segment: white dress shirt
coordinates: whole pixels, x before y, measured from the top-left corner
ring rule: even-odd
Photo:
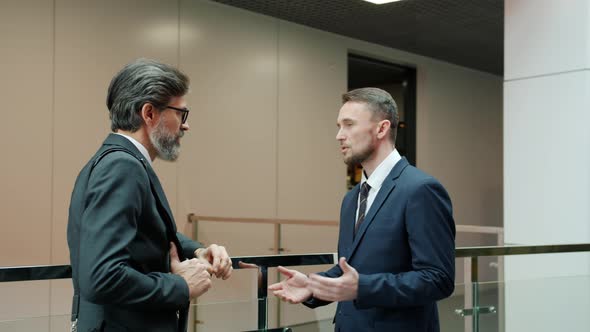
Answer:
[[[126,138],[132,143],[135,145],[145,158],[150,164],[152,167],[152,161],[147,150],[140,142],[133,138],[129,136],[119,133],[114,133],[121,136],[122,136]]]
[[[362,174],[361,185],[366,181],[371,187],[368,194],[365,215],[366,216],[370,210],[370,208],[382,185],[384,181],[396,164],[397,162],[401,160],[401,156],[398,151],[394,149],[389,156],[384,159],[374,171],[367,180],[364,170]],[[360,190],[359,192],[359,196],[357,199],[357,209],[356,213],[355,222],[358,220],[360,200]]]

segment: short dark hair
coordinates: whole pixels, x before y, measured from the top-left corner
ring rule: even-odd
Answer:
[[[190,81],[186,75],[172,66],[149,59],[138,59],[128,64],[114,76],[110,83],[106,102],[109,112],[112,131],[121,130],[135,132],[141,127],[142,119],[139,112],[145,103],[150,103],[160,111],[164,110],[172,98],[185,95],[188,91]]]
[[[368,109],[373,112],[373,118],[378,117],[379,121],[384,120],[389,120],[391,124],[390,131],[390,139],[393,144],[395,143],[399,121],[399,116],[396,103],[389,93],[379,88],[368,87],[366,88],[361,88],[350,91],[342,95],[342,99],[343,103],[350,102],[360,102],[369,106]]]

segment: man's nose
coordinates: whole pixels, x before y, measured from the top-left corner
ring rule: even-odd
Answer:
[[[188,121],[183,124],[181,124],[181,130],[185,131],[189,131],[190,129],[190,125],[189,127]]]

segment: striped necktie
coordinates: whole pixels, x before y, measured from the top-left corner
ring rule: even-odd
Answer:
[[[369,184],[365,181],[361,186],[360,193],[360,200],[359,205],[358,218],[355,225],[355,234],[363,221],[364,221],[366,211],[368,195],[370,188],[371,188]]]

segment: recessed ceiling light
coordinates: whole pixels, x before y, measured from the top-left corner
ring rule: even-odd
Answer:
[[[392,2],[401,1],[399,0],[363,0],[369,2],[376,4],[384,4]]]

